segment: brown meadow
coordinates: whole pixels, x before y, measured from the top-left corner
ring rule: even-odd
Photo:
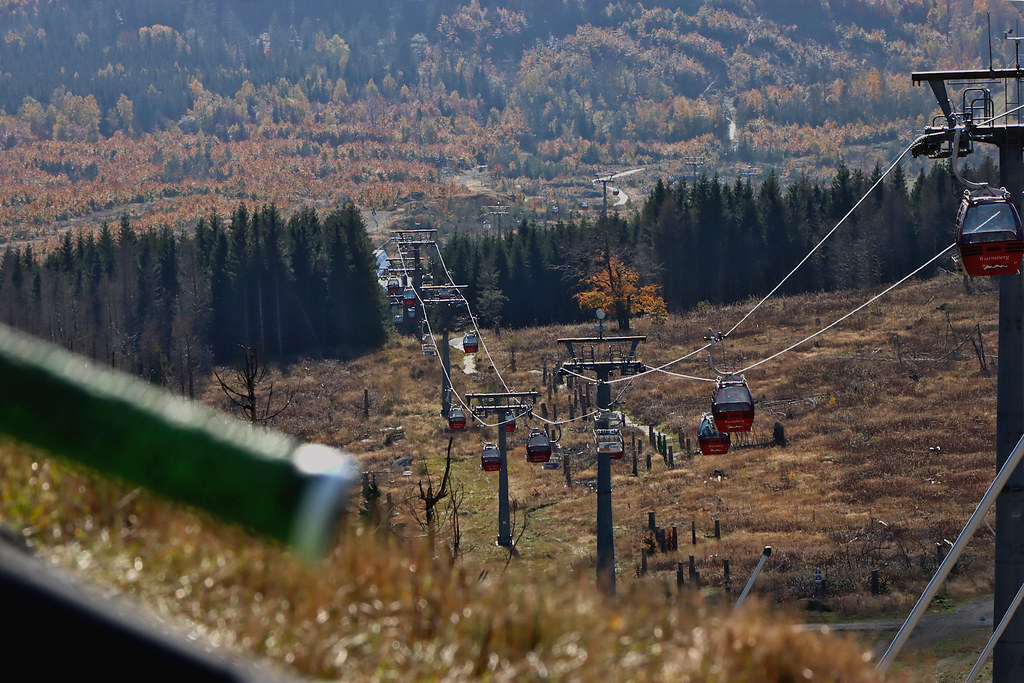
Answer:
[[[525,428],[509,436],[510,493],[515,502],[516,558],[494,544],[497,530],[496,477],[479,470],[480,442],[497,439],[493,426],[452,434],[439,414],[441,375],[437,358],[423,356],[415,340],[396,338],[377,353],[342,361],[300,360],[275,369],[275,395],[292,394],[292,405],[275,420],[278,429],[348,449],[380,489],[380,509],[368,526],[355,512],[366,501],[358,498],[332,552],[316,567],[305,566],[287,552],[213,520],[10,444],[3,451],[3,521],[24,534],[37,553],[102,585],[137,596],[146,607],[207,641],[310,677],[467,679],[525,677],[708,680],[788,680],[811,673],[846,680],[875,679],[865,646],[793,628],[811,606],[832,620],[879,614],[905,615],[994,476],[997,296],[991,283],[974,281],[969,293],[958,275],[947,274],[901,287],[845,323],[745,373],[758,404],[753,438],[722,456],[703,456],[684,445],[710,404],[710,384],[654,373],[615,383],[612,392],[636,427],[627,431],[627,457],[612,467],[618,596],[606,599],[594,587],[596,463],[589,424],[578,419],[561,425],[561,448],[571,466],[572,487],[562,471],[543,470],[524,459]],[[458,393],[537,389],[550,419],[567,420],[575,387],[553,386],[550,373],[566,357],[556,339],[592,334],[583,326],[485,331],[474,374],[461,371],[462,351],[452,350],[453,382]],[[839,292],[770,299],[715,348],[714,365],[731,371],[751,365],[812,334],[870,297],[874,292]],[[707,329],[726,330],[758,302],[723,308],[705,307],[657,326],[640,319],[631,334],[646,334],[639,358],[656,367],[702,347]],[[946,599],[965,599],[991,591],[993,537],[983,528],[946,585]],[[460,533],[454,534],[449,506],[431,539],[423,526],[419,484],[439,484],[450,439]],[[729,614],[733,601],[767,544],[774,550],[754,589],[760,606]],[[678,550],[660,551],[648,536],[651,511],[660,527],[677,527]],[[673,372],[711,378],[704,352],[666,368]],[[675,468],[648,441],[648,425],[669,438]],[[675,571],[692,557],[700,576],[699,591],[688,574],[679,590]],[[787,446],[769,445],[776,422],[785,430]],[[814,570],[821,569],[828,592],[818,600]],[[227,407],[212,382],[203,400]],[[880,571],[880,595],[868,591],[872,569]],[[634,438],[641,445],[636,477],[630,459]],[[725,593],[724,560],[730,560],[732,594]],[[640,575],[641,548],[648,548],[647,575]]]

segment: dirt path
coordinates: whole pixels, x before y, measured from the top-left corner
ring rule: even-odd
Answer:
[[[983,629],[989,632],[994,628],[993,617],[993,596],[989,596],[958,606],[950,612],[941,614],[926,614],[917,625],[907,642],[907,647],[913,649],[920,648],[933,642],[957,637],[975,629]],[[903,626],[905,619],[892,619],[847,623],[831,624],[827,627],[833,631],[862,631],[893,632],[884,637],[880,636],[874,641],[874,649],[878,658],[886,651],[899,629]],[[812,629],[825,627],[817,625],[808,625]]]

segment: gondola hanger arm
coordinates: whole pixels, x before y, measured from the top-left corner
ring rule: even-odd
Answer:
[[[715,333],[709,327],[708,334],[704,339],[709,342],[707,359],[711,370],[720,378],[724,377],[727,378],[731,377],[735,374],[719,370],[714,364],[713,357],[714,344],[724,339],[726,335],[722,333]]]
[[[950,157],[951,170],[956,178],[970,190],[981,190],[989,188],[989,184],[984,182],[977,182],[967,179],[960,174],[959,167],[959,144],[960,138],[966,129],[965,125],[962,121],[958,120],[954,127],[954,133],[952,147],[952,153]]]

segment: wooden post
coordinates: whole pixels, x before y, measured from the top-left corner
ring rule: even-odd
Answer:
[[[674,453],[673,446],[669,444],[668,449],[668,461],[670,469],[674,469]]]
[[[652,465],[651,457],[651,453],[649,450],[646,454],[646,470],[648,473],[651,471]]]
[[[678,551],[678,539],[677,528],[674,524],[671,528],[672,528],[672,551]]]
[[[656,539],[660,552],[665,553],[667,550],[666,530],[659,527],[655,529],[655,533]]]
[[[655,446],[655,434],[653,425],[649,425],[648,430],[648,439],[651,446]]]
[[[700,572],[694,569],[693,580],[691,584],[691,589],[697,590],[700,586]]]
[[[714,521],[714,532],[716,540],[721,540],[720,520],[716,519]]]
[[[643,576],[647,575],[648,571],[648,557],[646,548],[641,548],[641,575]]]
[[[681,589],[684,585],[684,562],[677,562],[677,568],[676,577],[677,587]]]
[[[781,447],[786,446],[788,442],[785,433],[784,426],[779,422],[775,422],[773,429],[773,441],[775,445]]]
[[[652,531],[657,528],[656,521],[656,511],[649,511],[648,516],[648,529]]]
[[[638,458],[636,453],[634,449],[632,456],[632,473],[634,477],[638,476]]]
[[[691,581],[693,581],[697,573],[695,562],[695,556],[691,555],[689,557],[689,574]]]
[[[730,561],[727,559],[723,560],[724,580],[724,588],[727,595],[731,595],[731,584],[730,565]]]
[[[364,388],[364,405],[363,407],[364,417],[369,417],[369,404],[370,406],[369,397],[369,390]]]
[[[871,569],[870,584],[871,595],[879,595],[879,570],[874,569],[872,571]]]
[[[696,545],[697,543],[696,529],[695,525],[695,521],[691,521],[691,529],[692,541],[692,545]]]

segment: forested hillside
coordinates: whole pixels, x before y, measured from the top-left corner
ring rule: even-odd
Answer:
[[[363,222],[353,205],[321,217],[309,207],[286,216],[272,205],[251,211],[241,204],[229,216],[204,218],[180,236],[166,227],[136,232],[126,216],[116,230],[105,223],[97,234],[65,231],[55,247],[43,255],[29,246],[7,249],[0,264],[0,321],[190,394],[194,376],[208,370],[211,361],[233,362],[240,344],[257,346],[269,357],[327,353],[348,354],[383,342],[386,303]],[[547,227],[527,219],[501,237],[452,234],[443,247],[443,260],[483,324],[517,327],[575,322],[590,317],[575,298],[606,253],[614,256],[661,293],[669,311],[679,313],[704,303],[729,303],[768,292],[877,184],[866,200],[780,290],[788,293],[874,286],[900,278],[950,246],[949,222],[956,209],[955,182],[942,166],[909,182],[898,165],[886,178],[841,166],[829,184],[812,183],[805,178],[783,189],[773,174],[757,187],[704,178],[695,185],[682,181],[665,186],[660,180],[639,211],[625,219],[614,216],[599,221],[560,221]],[[934,262],[923,274],[953,266],[949,258]]]
[[[342,355],[377,346],[384,340],[384,311],[370,246],[358,213],[351,206],[320,218],[314,210],[299,211],[287,219],[273,206],[251,211],[240,204],[226,222],[216,216],[199,221],[190,236],[177,236],[168,228],[137,232],[125,217],[116,230],[105,223],[97,234],[65,232],[56,247],[42,258],[30,247],[6,249],[0,269],[0,320],[82,354],[193,396],[197,380],[204,382],[212,362],[235,363],[241,345],[260,349],[270,358],[302,353]]]
[[[849,167],[867,169],[903,148],[936,110],[930,92],[910,86],[910,70],[987,65],[987,11],[997,38],[1017,20],[1012,3],[920,0],[635,2],[402,0],[281,3],[258,0],[163,2],[6,0],[0,3],[0,148],[0,233],[20,239],[45,238],[70,221],[111,217],[129,208],[140,225],[187,226],[214,208],[226,216],[240,200],[273,201],[284,209],[304,202],[333,207],[352,200],[361,208],[394,208],[403,197],[427,197],[415,210],[445,220],[451,197],[461,193],[452,173],[486,163],[502,199],[538,216],[557,204],[569,208],[593,193],[591,174],[629,165],[644,168],[642,185],[692,170],[729,179],[751,171],[759,182],[773,169],[784,186],[804,175],[826,181],[843,159]],[[1012,62],[1012,43],[996,40],[992,48],[997,65]]]
[[[844,218],[873,185],[879,185],[781,290],[788,293],[874,286],[899,279],[952,245],[951,224],[958,200],[955,181],[942,166],[908,180],[898,165],[884,180],[878,166],[869,174],[842,166],[828,184],[811,183],[805,178],[783,189],[773,174],[756,188],[747,183],[702,179],[695,185],[682,181],[667,186],[659,182],[640,210],[629,218],[578,224],[561,222],[547,230],[527,222],[502,239],[453,236],[447,243],[443,258],[460,283],[468,284],[466,295],[487,324],[502,322],[516,326],[570,322],[590,313],[580,311],[573,296],[600,260],[598,253],[611,252],[630,264],[646,282],[657,283],[670,311],[681,312],[704,302],[721,304],[767,293]],[[940,268],[953,269],[951,259],[940,259],[923,272],[930,275]],[[995,173],[987,166],[981,175]]]
[[[574,321],[586,315],[575,298],[600,253],[621,258],[648,285],[658,285],[670,312],[762,294],[775,285],[870,189],[936,109],[930,92],[910,86],[910,70],[983,66],[989,54],[986,11],[997,34],[1017,20],[1010,3],[913,0],[822,2],[818,0],[610,3],[454,0],[273,3],[261,0],[163,2],[0,0],[0,238],[8,243],[0,277],[3,319],[64,345],[185,390],[195,369],[229,359],[237,344],[256,344],[271,355],[357,350],[381,342],[387,323],[370,253],[393,225],[437,227],[446,259],[484,323],[516,326]],[[789,292],[873,285],[908,273],[944,247],[958,191],[944,168],[904,160],[783,289]],[[597,208],[603,196],[592,175],[629,166],[640,169],[607,220],[580,210],[586,198]],[[486,233],[488,204],[509,213],[504,234]],[[996,42],[993,60],[1007,64],[1010,43]]]

